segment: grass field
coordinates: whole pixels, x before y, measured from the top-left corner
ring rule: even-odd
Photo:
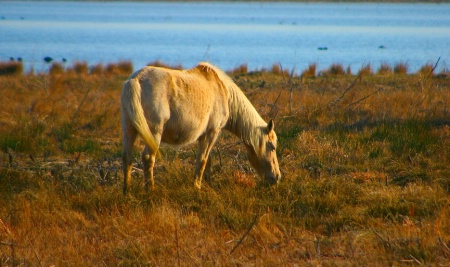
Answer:
[[[69,70],[54,67],[46,74],[25,74],[8,71],[0,79],[0,266],[323,266],[450,266],[450,78],[448,73],[434,74],[431,66],[424,66],[421,72],[407,75],[387,66],[374,74],[370,67],[360,71],[360,75],[351,75],[337,64],[318,75],[313,64],[299,78],[275,64],[271,69],[249,72],[244,64],[229,73],[265,119],[275,118],[279,144],[279,158],[283,179],[277,187],[267,187],[261,184],[248,163],[243,145],[233,136],[223,133],[212,153],[212,169],[201,191],[195,189],[193,183],[195,145],[179,150],[162,147],[163,156],[155,168],[156,189],[148,193],[144,192],[139,149],[135,153],[135,166],[131,191],[126,197],[122,193],[120,116],[119,99],[122,84],[133,68],[123,62],[117,65],[97,66],[90,70],[80,62]]]

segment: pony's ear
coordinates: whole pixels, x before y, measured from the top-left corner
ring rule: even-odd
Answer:
[[[270,132],[274,130],[274,123],[273,119],[270,119],[269,124],[268,122],[267,128],[268,132]]]

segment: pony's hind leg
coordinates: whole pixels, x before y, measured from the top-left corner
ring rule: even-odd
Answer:
[[[146,191],[148,192],[149,190],[149,180],[151,183],[151,187],[152,191],[155,187],[154,176],[154,166],[158,151],[152,151],[148,145],[146,145],[142,154],[142,159],[144,171],[144,186]],[[161,140],[163,124],[159,124],[159,126],[153,129],[154,135],[155,140],[158,146],[159,147]]]
[[[151,152],[148,146],[146,145],[142,154],[142,158],[144,175],[144,186],[146,191],[148,192],[149,190],[149,180],[151,183],[151,187],[152,191],[155,187],[154,180],[154,175],[153,170],[155,162],[156,156],[156,154]]]
[[[133,146],[137,135],[137,131],[132,127],[129,124],[127,128],[127,126],[123,126],[123,152],[122,156],[123,166],[123,174],[124,178],[123,193],[126,194],[130,186],[131,179],[132,161],[132,156]]]

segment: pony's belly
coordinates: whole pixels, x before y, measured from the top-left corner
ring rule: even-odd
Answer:
[[[162,139],[161,141],[166,144],[168,144],[174,146],[183,146],[188,145],[195,142],[198,138],[192,138],[192,136],[186,136],[177,134],[173,134],[169,135],[164,134]]]
[[[163,143],[176,146],[181,146],[188,145],[197,141],[200,135],[204,132],[202,129],[204,127],[192,127],[192,124],[184,127],[165,127],[161,140]]]

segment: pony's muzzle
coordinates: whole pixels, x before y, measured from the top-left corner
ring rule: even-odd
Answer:
[[[278,184],[278,183],[281,179],[281,174],[279,173],[280,174],[270,175],[266,175],[265,179],[266,183],[270,185],[274,185]]]

